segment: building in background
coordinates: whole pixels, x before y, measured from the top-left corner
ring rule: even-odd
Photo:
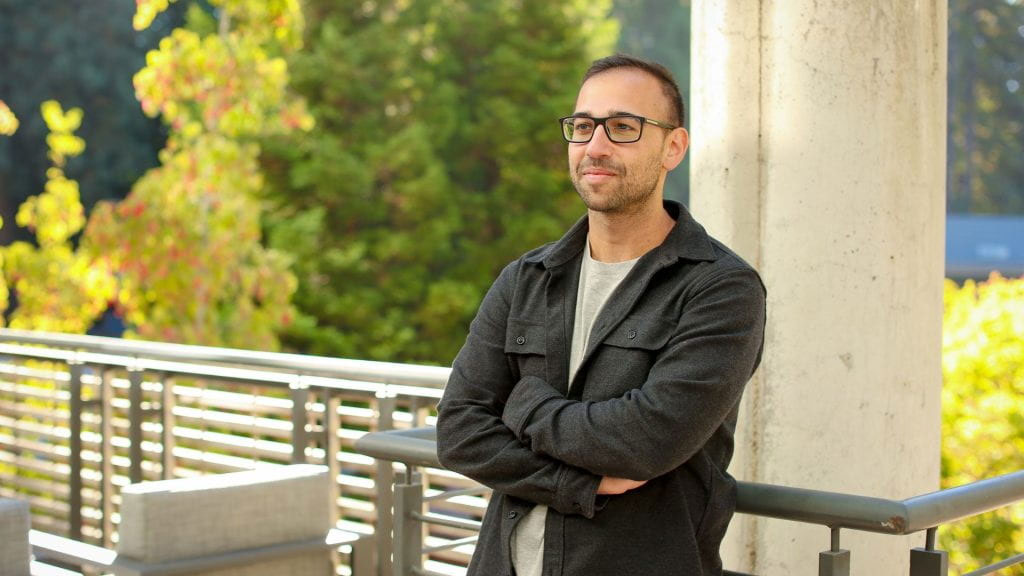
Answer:
[[[947,214],[946,233],[946,277],[961,282],[967,279],[984,280],[994,271],[1005,277],[1024,277],[1024,216],[985,214]]]

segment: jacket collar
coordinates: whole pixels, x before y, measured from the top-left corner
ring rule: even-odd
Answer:
[[[717,257],[710,238],[703,227],[697,223],[683,205],[671,200],[663,200],[664,207],[676,223],[662,244],[643,256],[652,256],[667,265],[678,259],[702,261],[714,261]],[[585,245],[589,226],[588,216],[584,214],[560,240],[528,255],[525,260],[532,263],[542,263],[545,268],[553,268],[564,264],[580,256]]]

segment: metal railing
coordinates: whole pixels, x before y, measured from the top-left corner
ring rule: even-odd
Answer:
[[[116,537],[120,487],[135,482],[305,462],[327,465],[334,479],[335,526],[356,534],[390,533],[392,464],[362,456],[352,449],[355,440],[369,431],[427,425],[450,370],[444,368],[25,331],[0,328],[0,495],[30,501],[35,529],[110,548]],[[385,541],[376,549],[380,571],[390,571],[390,551]],[[453,475],[438,480],[448,487],[469,483]],[[455,554],[447,558],[454,566],[466,564],[467,554]]]
[[[451,370],[444,368],[0,329],[0,492],[0,496],[25,498],[32,504],[34,529],[110,546],[116,530],[118,487],[132,482],[300,462],[326,464],[335,478],[336,526],[354,533],[375,533],[378,574],[456,573],[467,563],[485,506],[487,489],[440,467],[435,455],[431,413]],[[911,576],[946,575],[946,553],[935,549],[935,529],[941,525],[1024,499],[1024,471],[953,489],[899,501],[740,482],[738,512],[826,526],[831,530],[832,546],[820,554],[820,574],[835,576],[847,573],[850,553],[839,546],[842,528],[898,535],[926,531],[926,546],[911,551]],[[978,576],[1024,562],[1024,554],[970,573]],[[405,464],[405,476],[395,483],[395,463]]]
[[[819,576],[849,576],[851,552],[841,548],[840,536],[843,529],[898,535],[906,535],[923,531],[927,534],[925,547],[910,550],[910,576],[946,576],[949,570],[947,552],[935,548],[935,536],[937,527],[1024,500],[1024,470],[1010,474],[903,500],[893,500],[757,483],[738,482],[737,513],[822,525],[831,530],[831,547],[819,554]],[[479,529],[479,523],[424,512],[424,503],[462,495],[465,490],[425,497],[417,467],[441,468],[436,453],[435,428],[426,428],[369,433],[356,442],[356,451],[378,459],[405,464],[405,474],[395,488],[393,563],[395,576],[436,574],[423,568],[423,557],[448,546],[457,547],[473,542],[470,536],[438,546],[423,547],[422,536],[424,525],[451,525],[467,530]],[[965,576],[981,576],[1008,567],[1024,563],[1024,553],[966,574]]]

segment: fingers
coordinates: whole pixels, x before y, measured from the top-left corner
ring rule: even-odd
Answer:
[[[646,483],[646,481],[639,481],[621,478],[611,477],[606,476],[602,478],[598,488],[597,494],[602,495],[617,495],[638,488]]]

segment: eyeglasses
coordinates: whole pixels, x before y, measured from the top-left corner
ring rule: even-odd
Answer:
[[[570,143],[585,143],[590,142],[598,126],[603,126],[609,140],[616,143],[631,143],[637,141],[641,138],[644,124],[651,124],[672,131],[678,127],[640,116],[630,115],[616,115],[602,118],[594,118],[586,116],[575,116],[565,117],[560,119],[564,139]]]

